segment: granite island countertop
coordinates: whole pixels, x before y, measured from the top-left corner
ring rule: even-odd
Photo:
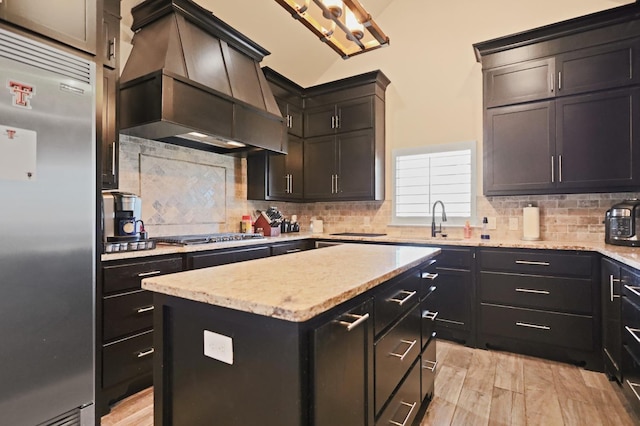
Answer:
[[[304,322],[434,257],[440,252],[439,248],[407,246],[358,244],[344,244],[317,250],[313,250],[237,263],[147,278],[142,281],[143,289],[191,300],[294,322]]]

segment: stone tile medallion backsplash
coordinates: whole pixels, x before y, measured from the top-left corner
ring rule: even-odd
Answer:
[[[142,208],[146,218],[145,224],[152,225],[202,224],[221,223],[226,222],[226,169],[222,167],[179,160],[140,154],[140,194],[143,204]]]

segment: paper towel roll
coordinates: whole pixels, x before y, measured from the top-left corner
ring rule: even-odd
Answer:
[[[530,205],[523,208],[523,240],[531,241],[540,240],[539,213],[539,208]]]

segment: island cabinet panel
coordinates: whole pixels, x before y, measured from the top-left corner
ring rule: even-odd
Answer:
[[[434,280],[429,282],[436,287],[432,294],[422,302],[424,316],[431,319],[433,329],[436,331],[438,338],[450,340],[470,346],[475,346],[475,323],[474,319],[475,305],[475,272],[474,263],[475,249],[466,247],[446,247],[440,246],[441,252],[429,272],[437,275]],[[427,344],[425,339],[422,344]]]
[[[485,147],[484,160],[484,195],[508,195],[597,192],[620,192],[638,189],[640,177],[636,176],[640,159],[640,139],[637,128],[640,124],[637,92],[640,88],[640,35],[639,16],[636,10],[616,8],[603,12],[484,42],[474,44],[478,61],[483,64],[484,132]]]
[[[376,337],[374,329],[375,305],[380,294],[386,294],[409,278],[419,282],[430,261],[411,269],[304,322],[294,322],[166,295],[155,293],[154,424],[158,426],[175,425],[212,425],[212,420],[221,425],[302,426],[371,426],[394,423],[409,425],[427,406],[433,394],[433,374],[435,370],[435,340],[433,332],[423,350],[421,345],[422,321],[419,287],[415,296],[406,301],[408,308],[394,318],[387,331]],[[423,296],[428,297],[430,285]]]
[[[576,364],[592,370],[601,371],[602,367],[600,308],[599,265],[593,253],[583,252],[565,252],[549,250],[513,250],[493,248],[480,248],[479,253],[479,278],[478,345],[484,348],[491,348],[529,354]]]
[[[273,256],[285,254],[290,254],[308,250],[313,249],[314,245],[313,241],[304,239],[306,240],[301,240],[288,242],[284,243],[276,243],[271,246],[271,255]]]

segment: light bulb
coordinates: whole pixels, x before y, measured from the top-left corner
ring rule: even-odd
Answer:
[[[363,38],[364,34],[364,26],[358,21],[356,17],[351,10],[347,8],[346,10],[345,23],[346,27],[350,30],[351,34],[355,39],[359,40]]]
[[[343,10],[343,4],[342,0],[323,0],[322,2],[329,11],[334,17],[338,18],[342,16]],[[325,12],[323,12],[323,16],[327,19],[331,19],[331,16]]]

